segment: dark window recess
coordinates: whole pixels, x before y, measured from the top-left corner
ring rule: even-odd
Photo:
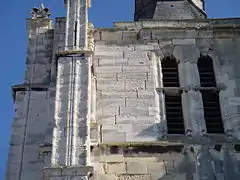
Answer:
[[[214,71],[212,58],[211,58],[208,56],[203,56],[198,59],[198,64],[197,62],[198,68],[200,79],[201,87],[216,87],[216,83]]]
[[[165,95],[165,104],[167,121],[168,133],[171,134],[185,134],[184,120],[183,117],[181,101],[181,97],[180,95],[176,96],[171,96]]]
[[[78,22],[76,20],[74,30],[74,46],[76,46],[77,42],[77,34]]]
[[[222,147],[223,146],[218,144],[214,146],[214,148],[215,150],[220,152]]]
[[[143,146],[134,146],[130,148],[125,148],[124,151],[124,155],[129,156],[135,154],[145,154],[143,153],[150,154],[156,154],[165,153],[174,152],[181,153],[183,149],[183,146],[179,145],[165,146],[159,146],[151,145],[147,146],[141,145]]]
[[[110,153],[113,154],[118,154],[119,152],[119,147],[117,146],[114,146],[110,147]]]
[[[224,133],[224,129],[222,120],[220,107],[219,100],[219,94],[216,92],[202,91],[202,95],[204,111],[204,115],[206,123],[207,131],[209,133],[214,133],[219,134]]]
[[[240,151],[240,145],[238,144],[236,145],[234,145],[234,147],[235,151],[239,153]]]
[[[32,87],[31,90],[34,91],[47,91],[48,89],[49,88],[39,87]]]
[[[176,59],[173,57],[167,57],[162,60],[162,69],[163,79],[163,83],[164,87],[179,87],[179,82],[178,69],[178,65]]]

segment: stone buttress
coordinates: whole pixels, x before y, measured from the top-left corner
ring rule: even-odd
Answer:
[[[90,165],[90,131],[91,101],[91,83],[92,81],[91,76],[92,50],[88,45],[88,33],[87,34],[88,26],[88,13],[87,11],[90,5],[90,2],[85,0],[66,0],[66,5],[67,11],[65,41],[65,47],[63,51],[57,51],[56,54],[57,73],[56,82],[55,118],[53,134],[52,163],[52,167],[44,169],[44,180],[61,179],[88,179],[89,175],[91,175],[93,169]]]

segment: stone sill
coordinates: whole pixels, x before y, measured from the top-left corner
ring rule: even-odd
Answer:
[[[78,176],[90,176],[93,172],[93,167],[91,166],[80,166],[76,167],[53,167],[45,168],[41,171],[43,171],[44,179],[47,179],[51,177],[61,177]]]
[[[56,52],[56,56],[59,57],[69,56],[74,55],[81,55],[83,54],[86,55],[84,54],[88,55],[92,55],[93,53],[93,51],[86,49],[80,49],[78,50],[70,50],[60,51]]]
[[[15,103],[16,96],[16,92],[21,91],[48,91],[49,85],[45,84],[47,85],[41,84],[20,84],[18,85],[14,85],[11,87],[12,91],[13,102],[14,101]]]
[[[171,92],[169,93],[173,92],[174,94],[178,93],[178,94],[184,91],[191,91],[189,90],[198,91],[205,91],[218,92],[222,90],[225,90],[225,88],[209,87],[192,87],[188,88],[180,87],[157,87],[156,90],[158,92]]]

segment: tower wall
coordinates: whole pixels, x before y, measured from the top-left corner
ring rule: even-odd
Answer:
[[[152,22],[146,21],[141,22],[142,28],[139,32],[132,29],[139,27],[139,23],[115,23],[116,29],[99,29],[95,35],[96,44],[95,53],[95,69],[97,84],[97,100],[96,120],[99,127],[100,147],[93,148],[91,156],[96,178],[102,180],[119,179],[148,179],[155,180],[162,179],[167,180],[174,179],[193,180],[202,179],[207,174],[210,179],[221,179],[225,176],[231,176],[232,180],[237,178],[239,171],[226,168],[230,162],[235,168],[239,163],[238,152],[231,147],[223,147],[219,150],[215,149],[215,144],[222,144],[221,140],[225,141],[225,137],[232,137],[239,138],[237,119],[239,113],[237,109],[238,105],[231,103],[233,97],[238,99],[236,92],[238,81],[238,73],[235,69],[237,58],[233,52],[237,51],[238,45],[231,40],[239,36],[230,30],[231,24],[228,32],[215,24],[222,23],[221,20],[204,21],[200,24],[209,28],[194,29],[199,25],[198,21],[168,21],[167,25],[165,21]],[[175,136],[166,133],[166,126],[164,98],[165,93],[161,94],[162,78],[160,62],[164,57],[173,55],[179,62],[179,72],[180,86],[183,90],[182,101],[185,129],[186,134]],[[209,55],[213,60],[217,86],[220,91],[221,112],[225,131],[224,136],[207,134],[202,101],[202,95],[200,89],[200,82],[197,65],[199,57]],[[229,113],[237,118],[228,118]],[[232,139],[233,144],[239,142]],[[210,28],[207,24],[213,23]],[[229,24],[233,23],[229,19]],[[231,154],[229,159],[227,154]],[[211,158],[211,163],[207,162]]]
[[[53,36],[52,21],[49,19],[27,19],[28,37],[28,50],[26,64],[26,70],[24,82],[23,84],[13,86],[12,88],[15,107],[15,115],[12,127],[12,135],[10,145],[9,155],[7,168],[6,179],[11,180],[22,179],[20,180],[37,179],[42,179],[42,174],[40,169],[50,165],[51,155],[51,150],[54,116],[54,110],[55,92],[54,87],[50,89],[51,77],[52,51],[53,43]]]
[[[143,19],[167,20],[174,19],[202,19],[206,18],[206,14],[204,13],[203,8],[204,4],[202,0],[197,0],[193,1],[189,0],[168,0],[160,1],[156,0],[152,1],[146,0],[136,0],[135,3],[135,13],[134,17],[135,21],[137,21]]]

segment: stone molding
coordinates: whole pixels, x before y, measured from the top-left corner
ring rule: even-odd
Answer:
[[[81,166],[77,167],[53,167],[45,168],[42,170],[43,174],[43,180],[51,180],[53,178],[59,178],[61,179],[63,177],[67,178],[74,177],[82,178],[86,178],[86,179],[92,175],[93,171],[94,170],[92,166]]]

